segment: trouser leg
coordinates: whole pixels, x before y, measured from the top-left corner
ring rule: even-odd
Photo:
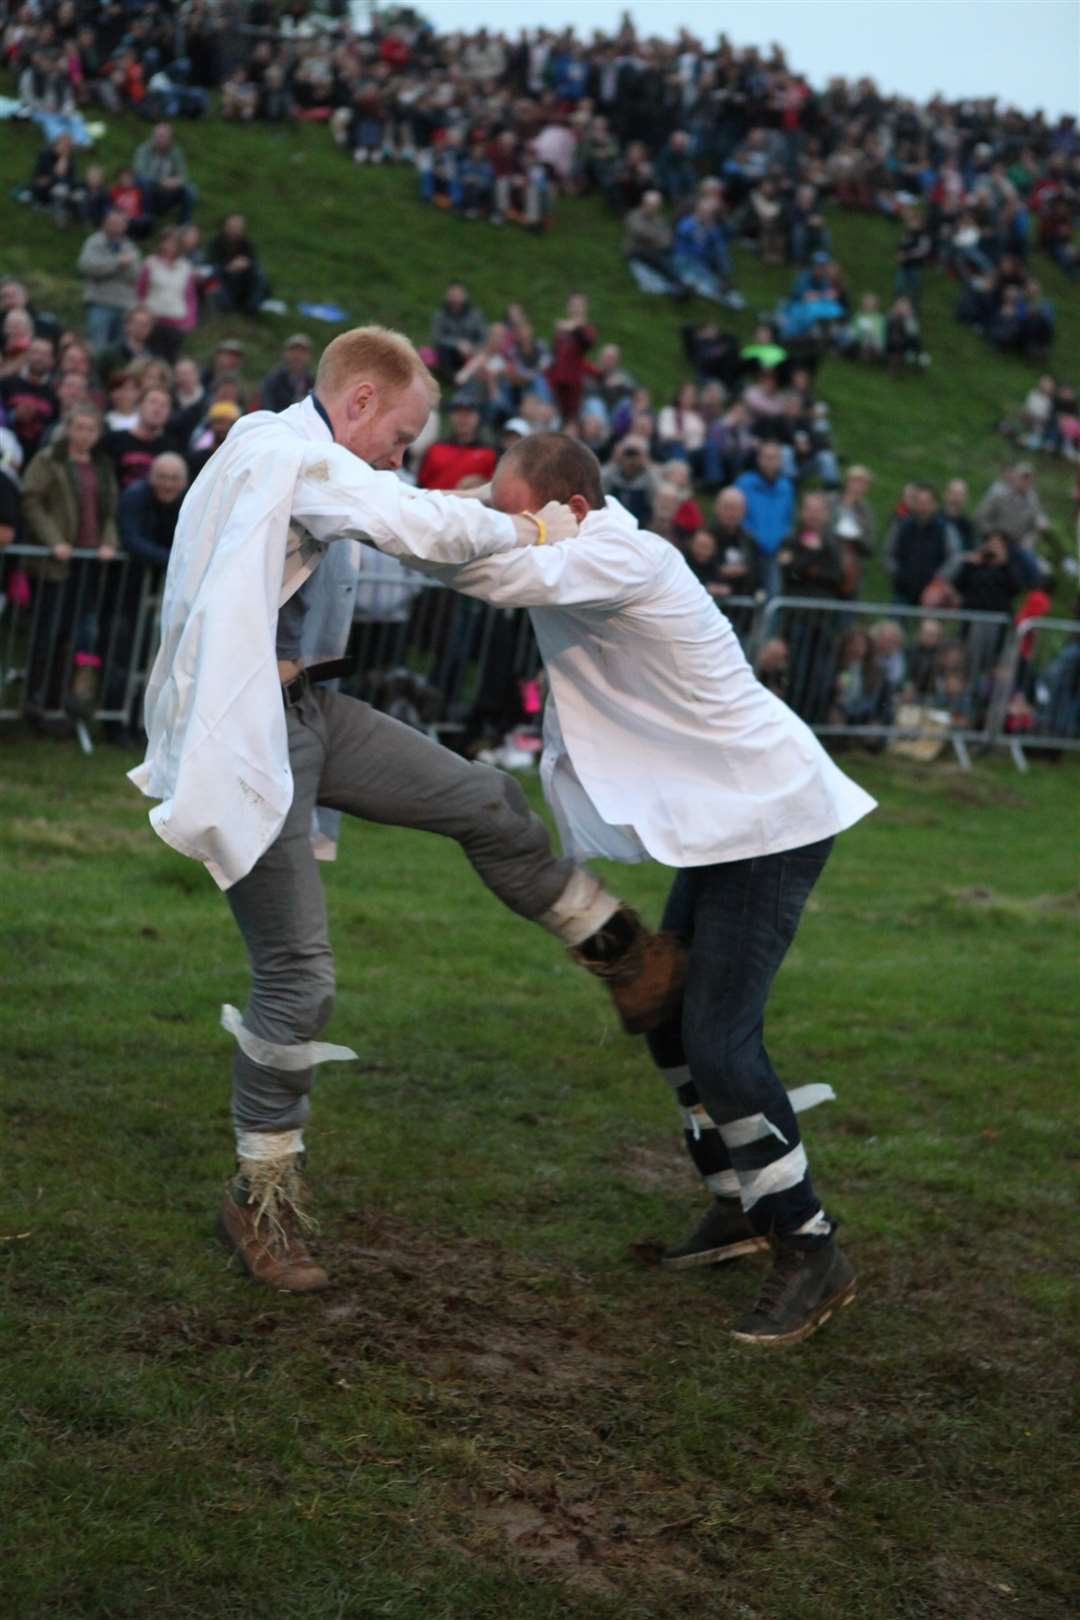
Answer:
[[[735,1199],[739,1198],[739,1185],[729,1151],[717,1126],[702,1103],[687,1060],[682,1031],[682,1007],[670,1019],[646,1036],[652,1057],[671,1088],[679,1111],[686,1151],[707,1190],[715,1197]],[[665,905],[660,928],[677,934],[688,948],[693,949],[693,882],[690,872],[680,871],[675,877]]]
[[[584,875],[569,861],[555,857],[544,823],[530,811],[519,783],[492,767],[468,762],[418,732],[348,696],[322,691],[317,694],[326,726],[326,758],[319,790],[319,803],[368,820],[436,833],[456,840],[486,886],[513,912],[562,933],[552,922],[552,914],[576,878]],[[616,908],[612,900],[606,915]]]
[[[333,1008],[334,970],[328,935],[325,901],[310,836],[324,752],[321,716],[315,697],[307,693],[301,703],[287,710],[290,762],[294,779],[294,799],[280,834],[247,876],[227,890],[227,899],[245,940],[252,973],[251,992],[242,1018],[248,1035],[278,1047],[293,1047],[312,1039],[327,1023]],[[282,1132],[301,1128],[308,1116],[313,1069],[288,1069],[265,1053],[253,1058],[238,1043],[233,1064],[233,1119],[238,1131]]]
[[[673,916],[689,917],[692,930],[679,1045],[670,1025],[649,1038],[654,1057],[671,1074],[681,1050],[688,1072],[680,1104],[691,1111],[686,1127],[692,1132],[694,1098],[717,1129],[738,1182],[742,1204],[757,1231],[790,1235],[814,1220],[821,1208],[812,1186],[794,1109],[768,1057],[763,1038],[764,1008],[773,979],[794,936],[804,905],[830,851],[832,839],[786,853],[683,872],[677,880]],[[704,1174],[718,1177],[726,1166],[710,1135]]]

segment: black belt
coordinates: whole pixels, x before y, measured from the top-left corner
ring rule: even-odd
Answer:
[[[342,658],[337,660],[323,662],[304,669],[290,681],[282,684],[282,697],[286,707],[293,706],[300,702],[304,694],[311,685],[351,674],[354,668],[354,659]]]

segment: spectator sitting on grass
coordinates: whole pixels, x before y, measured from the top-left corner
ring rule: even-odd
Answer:
[[[85,196],[85,189],[79,181],[73,140],[69,134],[61,134],[39,151],[30,183],[31,198],[36,206],[50,211],[56,224],[64,227],[74,218],[81,217]]]
[[[886,322],[881,310],[879,297],[871,291],[862,295],[858,312],[852,322],[852,336],[854,349],[860,359],[874,361],[883,360],[886,350]]]
[[[886,354],[890,371],[893,376],[899,375],[905,364],[927,366],[930,358],[923,350],[920,323],[914,307],[908,298],[901,296],[894,301],[886,322]]]
[[[672,252],[674,233],[665,211],[661,191],[653,189],[646,192],[637,207],[626,214],[623,223],[623,253],[636,284],[641,291],[651,294],[664,294],[681,298],[687,296],[688,292],[677,272]]]
[[[717,205],[708,199],[698,200],[693,210],[679,221],[674,234],[674,264],[679,280],[701,297],[735,308],[743,308],[744,300],[732,288],[732,273],[725,232],[720,224]]]
[[[436,356],[436,366],[440,376],[447,380],[451,380],[485,339],[488,324],[482,313],[471,304],[465,284],[455,281],[448,285],[442,306],[432,316],[430,327],[430,340]]]
[[[220,310],[227,313],[256,314],[266,294],[266,281],[260,269],[256,249],[247,232],[246,218],[241,214],[233,213],[225,217],[219,230],[209,245],[208,256],[215,273],[218,285],[215,301]]]
[[[492,322],[482,344],[465,363],[454,379],[455,389],[474,396],[485,421],[490,423],[509,416],[513,410],[514,398],[510,382],[510,369],[505,352],[510,342],[509,328],[503,322]]]
[[[142,190],[135,178],[134,170],[130,168],[121,168],[107,194],[110,206],[124,215],[127,221],[128,233],[132,238],[141,240],[149,234],[153,227],[153,221],[146,212]]]
[[[155,126],[150,137],[135,150],[133,167],[142,192],[147,212],[157,218],[176,209],[180,223],[189,223],[197,193],[189,181],[186,160],[169,123],[161,122]]]

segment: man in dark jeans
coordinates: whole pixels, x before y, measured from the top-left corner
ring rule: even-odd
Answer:
[[[710,1264],[772,1247],[775,1259],[753,1307],[730,1330],[744,1343],[781,1344],[804,1339],[855,1295],[855,1273],[833,1239],[837,1223],[822,1207],[811,1183],[795,1112],[833,1095],[821,1084],[787,1093],[772,1065],[762,1037],[765,1001],[835,837],[873,809],[873,800],[835,766],[805,725],[754,678],[731,627],[673,546],[643,529],[618,501],[604,501],[599,464],[587,447],[565,434],[533,434],[506,453],[491,485],[491,503],[504,512],[563,500],[580,522],[578,537],[436,571],[456,588],[505,608],[528,607],[549,680],[541,776],[567,855],[633,861],[652,858],[676,870],[663,925],[688,944],[689,970],[678,1010],[649,1034],[651,1052],[679,1102],[688,1150],[713,1199],[695,1233],[663,1256],[669,1266]]]

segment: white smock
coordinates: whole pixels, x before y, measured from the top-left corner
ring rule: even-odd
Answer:
[[[805,723],[755,678],[729,622],[672,545],[644,529],[610,496],[604,509],[588,513],[576,538],[549,546],[536,546],[451,569],[427,569],[457,589],[503,607],[528,607],[549,680],[540,775],[567,854],[576,859],[600,856],[626,861],[652,859],[678,869],[777,854],[838,834],[875,808],[875,801],[836,766]]]
[[[241,419],[195,481],[181,509],[164,588],[160,646],[146,691],[147,756],[129,776],[144,793],[162,801],[149,815],[156,832],[176,850],[204,863],[220,887],[227,888],[247,874],[279,833],[292,801],[293,785],[275,646],[277,611],[330,553],[305,621],[304,663],[342,656],[351,623],[360,539],[408,562],[457,563],[516,546],[514,522],[474,501],[408,487],[394,473],[375,470],[336,443],[311,398],[279,414],[259,411]]]

